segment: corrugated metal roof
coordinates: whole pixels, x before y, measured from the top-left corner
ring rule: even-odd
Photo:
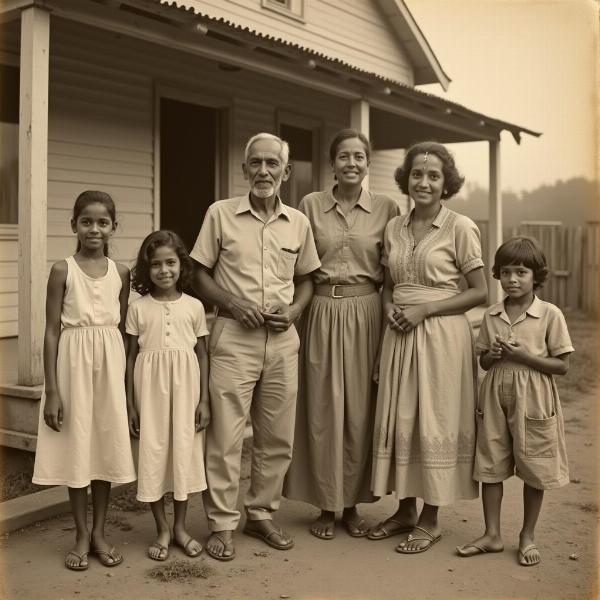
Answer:
[[[207,25],[226,31],[235,32],[237,37],[242,36],[248,40],[259,40],[275,49],[279,48],[289,53],[295,53],[305,58],[317,59],[320,64],[333,70],[342,70],[355,76],[377,82],[382,87],[388,87],[403,96],[407,97],[436,106],[451,114],[459,115],[471,121],[490,126],[497,129],[510,131],[516,142],[520,143],[521,132],[538,137],[542,134],[526,128],[503,120],[494,118],[433,94],[421,91],[402,82],[385,77],[373,72],[365,70],[340,59],[290,41],[278,36],[260,32],[222,17],[215,17],[201,12],[183,0],[151,0],[155,3],[175,10],[187,12],[203,19]]]

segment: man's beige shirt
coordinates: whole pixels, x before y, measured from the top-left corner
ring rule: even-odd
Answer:
[[[312,273],[320,264],[308,218],[297,210],[284,205],[278,197],[275,212],[266,223],[252,208],[247,195],[215,202],[210,206],[191,254],[192,258],[213,271],[214,280],[222,288],[233,295],[253,302],[267,311],[278,305],[289,305],[293,302],[294,288],[293,277]]]

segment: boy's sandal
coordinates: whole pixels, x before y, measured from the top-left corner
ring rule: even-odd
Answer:
[[[489,553],[496,553],[503,552],[503,547],[499,548],[487,548],[482,545],[478,545],[474,543],[468,543],[460,546],[456,546],[456,552],[459,556],[464,557],[470,557],[482,554]]]
[[[90,549],[90,555],[95,555],[99,560],[103,566],[108,567],[113,567],[118,565],[123,562],[123,556],[117,554],[114,545],[108,552],[99,550],[94,548]]]
[[[149,558],[156,561],[164,561],[168,559],[169,555],[169,548],[155,541],[148,547],[147,553]],[[158,549],[158,556],[153,556],[150,551],[152,549]],[[161,557],[160,553],[165,551],[165,555]]]
[[[217,560],[222,561],[232,561],[235,557],[235,550],[234,546],[233,539],[226,541],[216,533],[212,532],[210,537],[216,537],[223,546],[224,550],[228,549],[232,550],[230,555],[217,554],[212,551],[207,543],[205,547],[208,555]]]
[[[526,555],[530,552],[534,550],[539,550],[535,544],[531,544],[522,549],[519,549],[518,554],[518,558],[520,566],[533,566],[537,565],[541,561],[541,557],[534,562],[528,562],[526,559]]]
[[[393,518],[389,518],[379,524],[368,532],[367,538],[371,540],[382,540],[403,533],[411,532],[415,526],[405,524],[405,523],[398,521]],[[380,535],[376,534],[377,530],[383,533]]]
[[[409,534],[405,542],[403,542],[395,548],[396,552],[407,554],[415,554],[424,552],[431,548],[431,546],[441,539],[441,534],[434,536],[427,530],[421,526],[415,525],[414,529],[423,532],[422,536]],[[427,542],[424,546],[413,550],[406,549],[406,544],[415,541],[423,541]]]
[[[191,558],[194,558],[200,555],[203,549],[201,544],[196,540],[192,537],[189,537],[187,541],[183,544],[179,542],[175,539],[174,543],[183,550],[186,555]],[[200,546],[197,551],[189,550],[189,547],[192,542],[196,542]]]
[[[71,570],[78,571],[86,571],[89,567],[89,562],[87,562],[88,556],[88,551],[80,555],[75,552],[76,551],[71,550],[66,554],[65,559],[65,567]],[[79,561],[79,565],[68,564],[67,559],[71,556],[75,557]],[[87,563],[83,565],[81,563],[85,561]]]

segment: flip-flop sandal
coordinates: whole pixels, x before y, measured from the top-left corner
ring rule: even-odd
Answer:
[[[99,560],[103,566],[108,567],[113,567],[118,565],[123,562],[123,555],[117,558],[115,555],[116,548],[113,546],[108,552],[102,551],[94,548],[90,549],[90,555],[95,555]],[[112,558],[112,562],[108,560]]]
[[[456,552],[458,556],[465,557],[469,557],[476,556],[481,554],[490,553],[496,553],[503,552],[504,548],[496,549],[486,548],[482,546],[472,543],[468,543],[461,546],[456,546]],[[474,549],[471,551],[467,550],[469,549]]]
[[[415,554],[424,552],[430,549],[435,543],[441,539],[441,534],[434,536],[428,531],[422,527],[415,525],[413,529],[417,529],[423,532],[424,536],[416,536],[409,534],[405,542],[403,542],[395,548],[396,552],[407,554]],[[409,550],[405,548],[405,543],[413,541],[424,541],[429,542],[424,546],[415,550]]]
[[[235,549],[233,543],[233,539],[226,541],[221,538],[218,534],[212,532],[211,537],[213,536],[217,538],[221,543],[225,549],[232,549],[232,553],[229,555],[219,555],[210,550],[208,543],[205,547],[207,554],[213,558],[220,561],[232,561],[235,557]]]
[[[335,535],[335,531],[332,531],[328,533],[326,532],[320,533],[312,529],[317,522],[316,522],[308,529],[311,534],[319,539],[324,540],[329,540],[334,539]],[[335,526],[335,521],[333,524],[334,528]]]
[[[169,555],[169,548],[157,542],[153,542],[148,548],[148,552],[147,553],[149,558],[156,561],[164,561],[168,559]],[[157,555],[159,556],[153,556],[149,553],[151,548],[155,548],[159,550],[159,552],[166,551],[166,554],[163,556]]]
[[[526,567],[538,565],[541,561],[541,558],[535,562],[530,563],[526,561],[526,555],[533,550],[538,550],[537,546],[534,544],[530,544],[523,549],[518,551],[518,556],[519,564]]]
[[[399,534],[411,532],[415,526],[407,526],[403,523],[392,518],[389,518],[384,521],[379,523],[376,527],[370,530],[367,534],[367,538],[371,540],[380,540],[389,538]],[[376,529],[384,532],[384,535],[373,535]],[[388,526],[392,523],[400,526],[396,529]]]
[[[286,550],[290,549],[294,546],[294,542],[290,538],[290,542],[287,544],[280,544],[272,540],[271,537],[274,535],[278,535],[283,537],[283,531],[279,528],[275,528],[268,533],[264,533],[260,531],[250,528],[246,526],[243,531],[243,533],[249,536],[254,537],[263,541],[270,546],[276,549],[281,550]]]
[[[342,522],[347,532],[351,537],[360,538],[368,536],[369,532],[369,529],[362,529],[362,527],[366,525],[366,521],[360,517],[358,520],[351,521],[342,519]]]
[[[86,571],[89,567],[89,562],[82,566],[80,562],[87,561],[88,555],[88,551],[80,555],[73,551],[69,551],[65,557],[65,568],[76,571]],[[67,559],[69,556],[73,556],[77,558],[79,562],[79,565],[71,565],[67,563]]]
[[[200,555],[203,549],[199,542],[192,537],[190,537],[184,545],[175,540],[175,544],[182,549],[185,554],[190,558],[194,558]],[[200,546],[199,550],[195,551],[188,551],[189,545],[193,542],[197,542]]]

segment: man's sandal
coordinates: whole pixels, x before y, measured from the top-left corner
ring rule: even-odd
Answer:
[[[226,541],[220,536],[217,533],[213,532],[210,537],[215,537],[223,546],[223,550],[231,550],[231,554],[227,555],[221,554],[220,556],[212,551],[208,543],[204,546],[208,555],[217,560],[222,561],[232,561],[235,557],[235,551],[234,544],[232,539]]]

